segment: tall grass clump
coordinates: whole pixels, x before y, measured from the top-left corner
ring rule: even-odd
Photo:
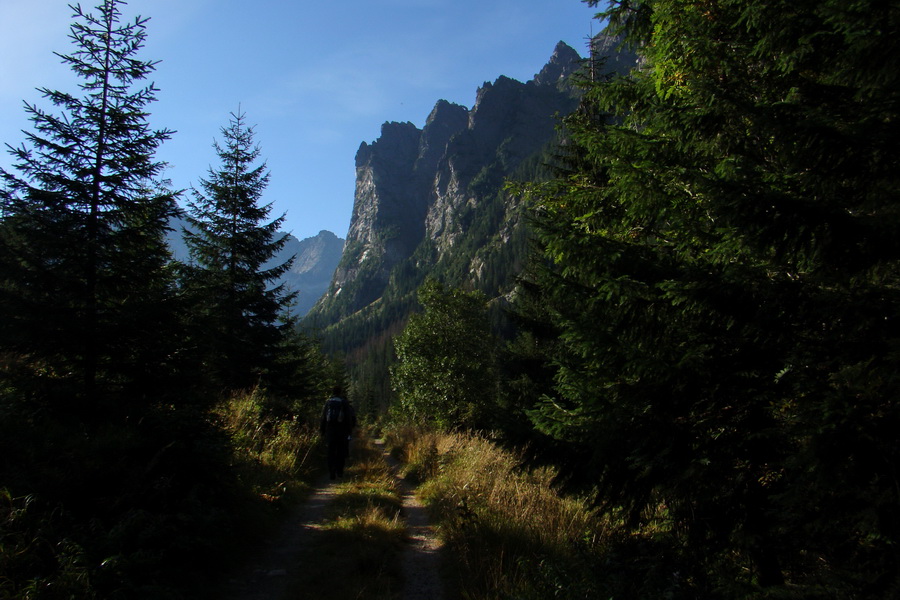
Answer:
[[[245,490],[268,502],[277,504],[294,501],[303,497],[310,487],[310,482],[316,470],[312,459],[318,443],[318,433],[312,425],[297,417],[283,418],[268,413],[263,393],[257,389],[232,395],[214,411],[219,425],[230,438],[233,456],[232,464],[239,483]]]
[[[522,456],[501,448],[484,437],[461,433],[439,433],[399,427],[387,433],[387,439],[398,458],[406,463],[410,474],[423,483],[419,492],[438,520],[440,533],[455,564],[461,597],[475,599],[500,598],[594,598],[599,591],[593,576],[599,555],[602,524],[592,509],[580,499],[563,497],[553,489],[554,471],[548,468],[524,469]]]

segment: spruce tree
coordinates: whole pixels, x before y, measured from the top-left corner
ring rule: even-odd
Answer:
[[[598,500],[610,509],[625,507],[632,524],[645,524],[649,514],[667,524],[678,542],[658,555],[685,556],[681,564],[705,594],[725,580],[770,585],[807,582],[869,593],[890,588],[900,528],[890,514],[897,501],[898,452],[892,434],[900,423],[894,363],[900,332],[894,323],[900,307],[897,289],[900,94],[896,82],[897,7],[871,2],[723,2],[690,4],[661,0],[611,3],[605,16],[644,56],[643,68],[615,82],[588,82],[582,109],[566,121],[572,140],[569,172],[539,191],[536,216],[545,259],[555,265],[541,276],[540,298],[549,325],[562,333],[551,351],[556,374],[555,393],[531,413],[538,428],[568,444],[578,460],[574,471],[597,490]]]
[[[75,5],[71,37],[76,50],[60,57],[81,79],[81,95],[43,88],[39,90],[58,112],[25,103],[34,127],[21,146],[8,148],[15,160],[13,172],[2,170],[2,300],[5,318],[0,328],[5,355],[15,358],[8,373],[34,373],[30,382],[56,388],[70,400],[74,383],[81,389],[76,396],[91,401],[124,387],[145,394],[160,377],[160,365],[172,354],[165,324],[170,322],[171,281],[167,268],[169,257],[163,234],[175,206],[174,195],[154,182],[165,166],[153,158],[156,150],[172,133],[149,128],[147,106],[156,99],[154,85],[138,85],[154,71],[155,64],[137,57],[146,37],[146,18],[122,23],[119,0],[105,0],[92,14]]]
[[[221,130],[225,142],[213,144],[221,164],[217,169],[210,168],[208,178],[200,180],[200,189],[192,189],[188,218],[191,228],[184,231],[191,258],[189,280],[199,318],[194,323],[208,373],[215,385],[232,390],[256,385],[269,374],[276,361],[276,350],[291,322],[282,319],[295,294],[286,293],[283,286],[273,284],[290,267],[292,260],[276,265],[269,264],[286,242],[287,234],[277,234],[285,215],[266,222],[272,205],[259,203],[270,178],[265,162],[256,164],[261,151],[254,141],[254,130],[245,123],[245,115],[239,110]]]

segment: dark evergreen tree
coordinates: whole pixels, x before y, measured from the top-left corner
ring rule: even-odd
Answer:
[[[217,170],[210,168],[208,179],[201,179],[200,189],[193,189],[187,218],[193,229],[184,231],[191,258],[188,280],[198,315],[194,329],[208,373],[215,385],[230,389],[238,389],[258,384],[276,364],[276,350],[290,325],[285,309],[296,295],[286,293],[282,285],[272,285],[290,266],[292,260],[271,267],[268,263],[284,246],[287,236],[278,234],[284,215],[266,223],[272,205],[259,203],[270,178],[265,163],[256,164],[261,149],[254,143],[253,128],[246,125],[244,113],[232,113],[228,127],[222,127],[224,145],[213,144],[221,163]]]
[[[169,257],[163,234],[174,208],[174,195],[153,183],[165,165],[153,159],[155,150],[172,132],[149,129],[147,107],[155,98],[155,86],[137,87],[154,69],[154,63],[137,58],[145,38],[145,18],[122,24],[119,0],[105,0],[92,14],[75,5],[71,36],[76,50],[60,57],[81,78],[81,96],[45,88],[38,90],[60,112],[54,113],[26,103],[34,128],[22,146],[8,148],[15,159],[14,172],[2,171],[2,223],[0,233],[3,321],[0,330],[4,355],[9,358],[7,374],[17,373],[72,400],[74,383],[80,388],[75,396],[92,401],[124,387],[138,395],[147,395],[163,377],[163,367],[172,353],[170,292]]]
[[[642,52],[645,66],[626,80],[588,83],[583,107],[567,121],[572,137],[571,171],[539,191],[536,215],[545,257],[555,265],[540,277],[540,300],[549,326],[561,330],[559,344],[551,347],[557,391],[531,414],[539,428],[570,445],[575,474],[590,484],[607,508],[625,507],[633,524],[648,524],[648,515],[667,524],[678,542],[658,554],[662,562],[682,553],[681,573],[691,572],[692,594],[746,595],[741,572],[751,573],[748,585],[807,584],[868,594],[885,593],[895,585],[900,523],[891,516],[898,502],[898,452],[893,433],[900,424],[895,367],[900,301],[897,288],[900,163],[896,50],[900,14],[896,5],[873,2],[714,2],[689,4],[662,0],[615,2],[605,14]],[[663,578],[661,587],[686,584]]]

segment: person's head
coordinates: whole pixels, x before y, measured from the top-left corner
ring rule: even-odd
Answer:
[[[342,386],[338,385],[334,385],[332,389],[332,395],[336,397],[342,397],[343,395],[343,390]]]

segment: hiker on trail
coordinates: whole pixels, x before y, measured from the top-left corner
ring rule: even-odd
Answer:
[[[349,444],[350,436],[356,424],[355,412],[347,399],[343,395],[341,386],[335,386],[332,391],[332,397],[327,400],[323,409],[321,424],[321,432],[325,440],[327,448],[327,462],[330,478],[332,480],[343,475],[344,464],[349,453]]]

